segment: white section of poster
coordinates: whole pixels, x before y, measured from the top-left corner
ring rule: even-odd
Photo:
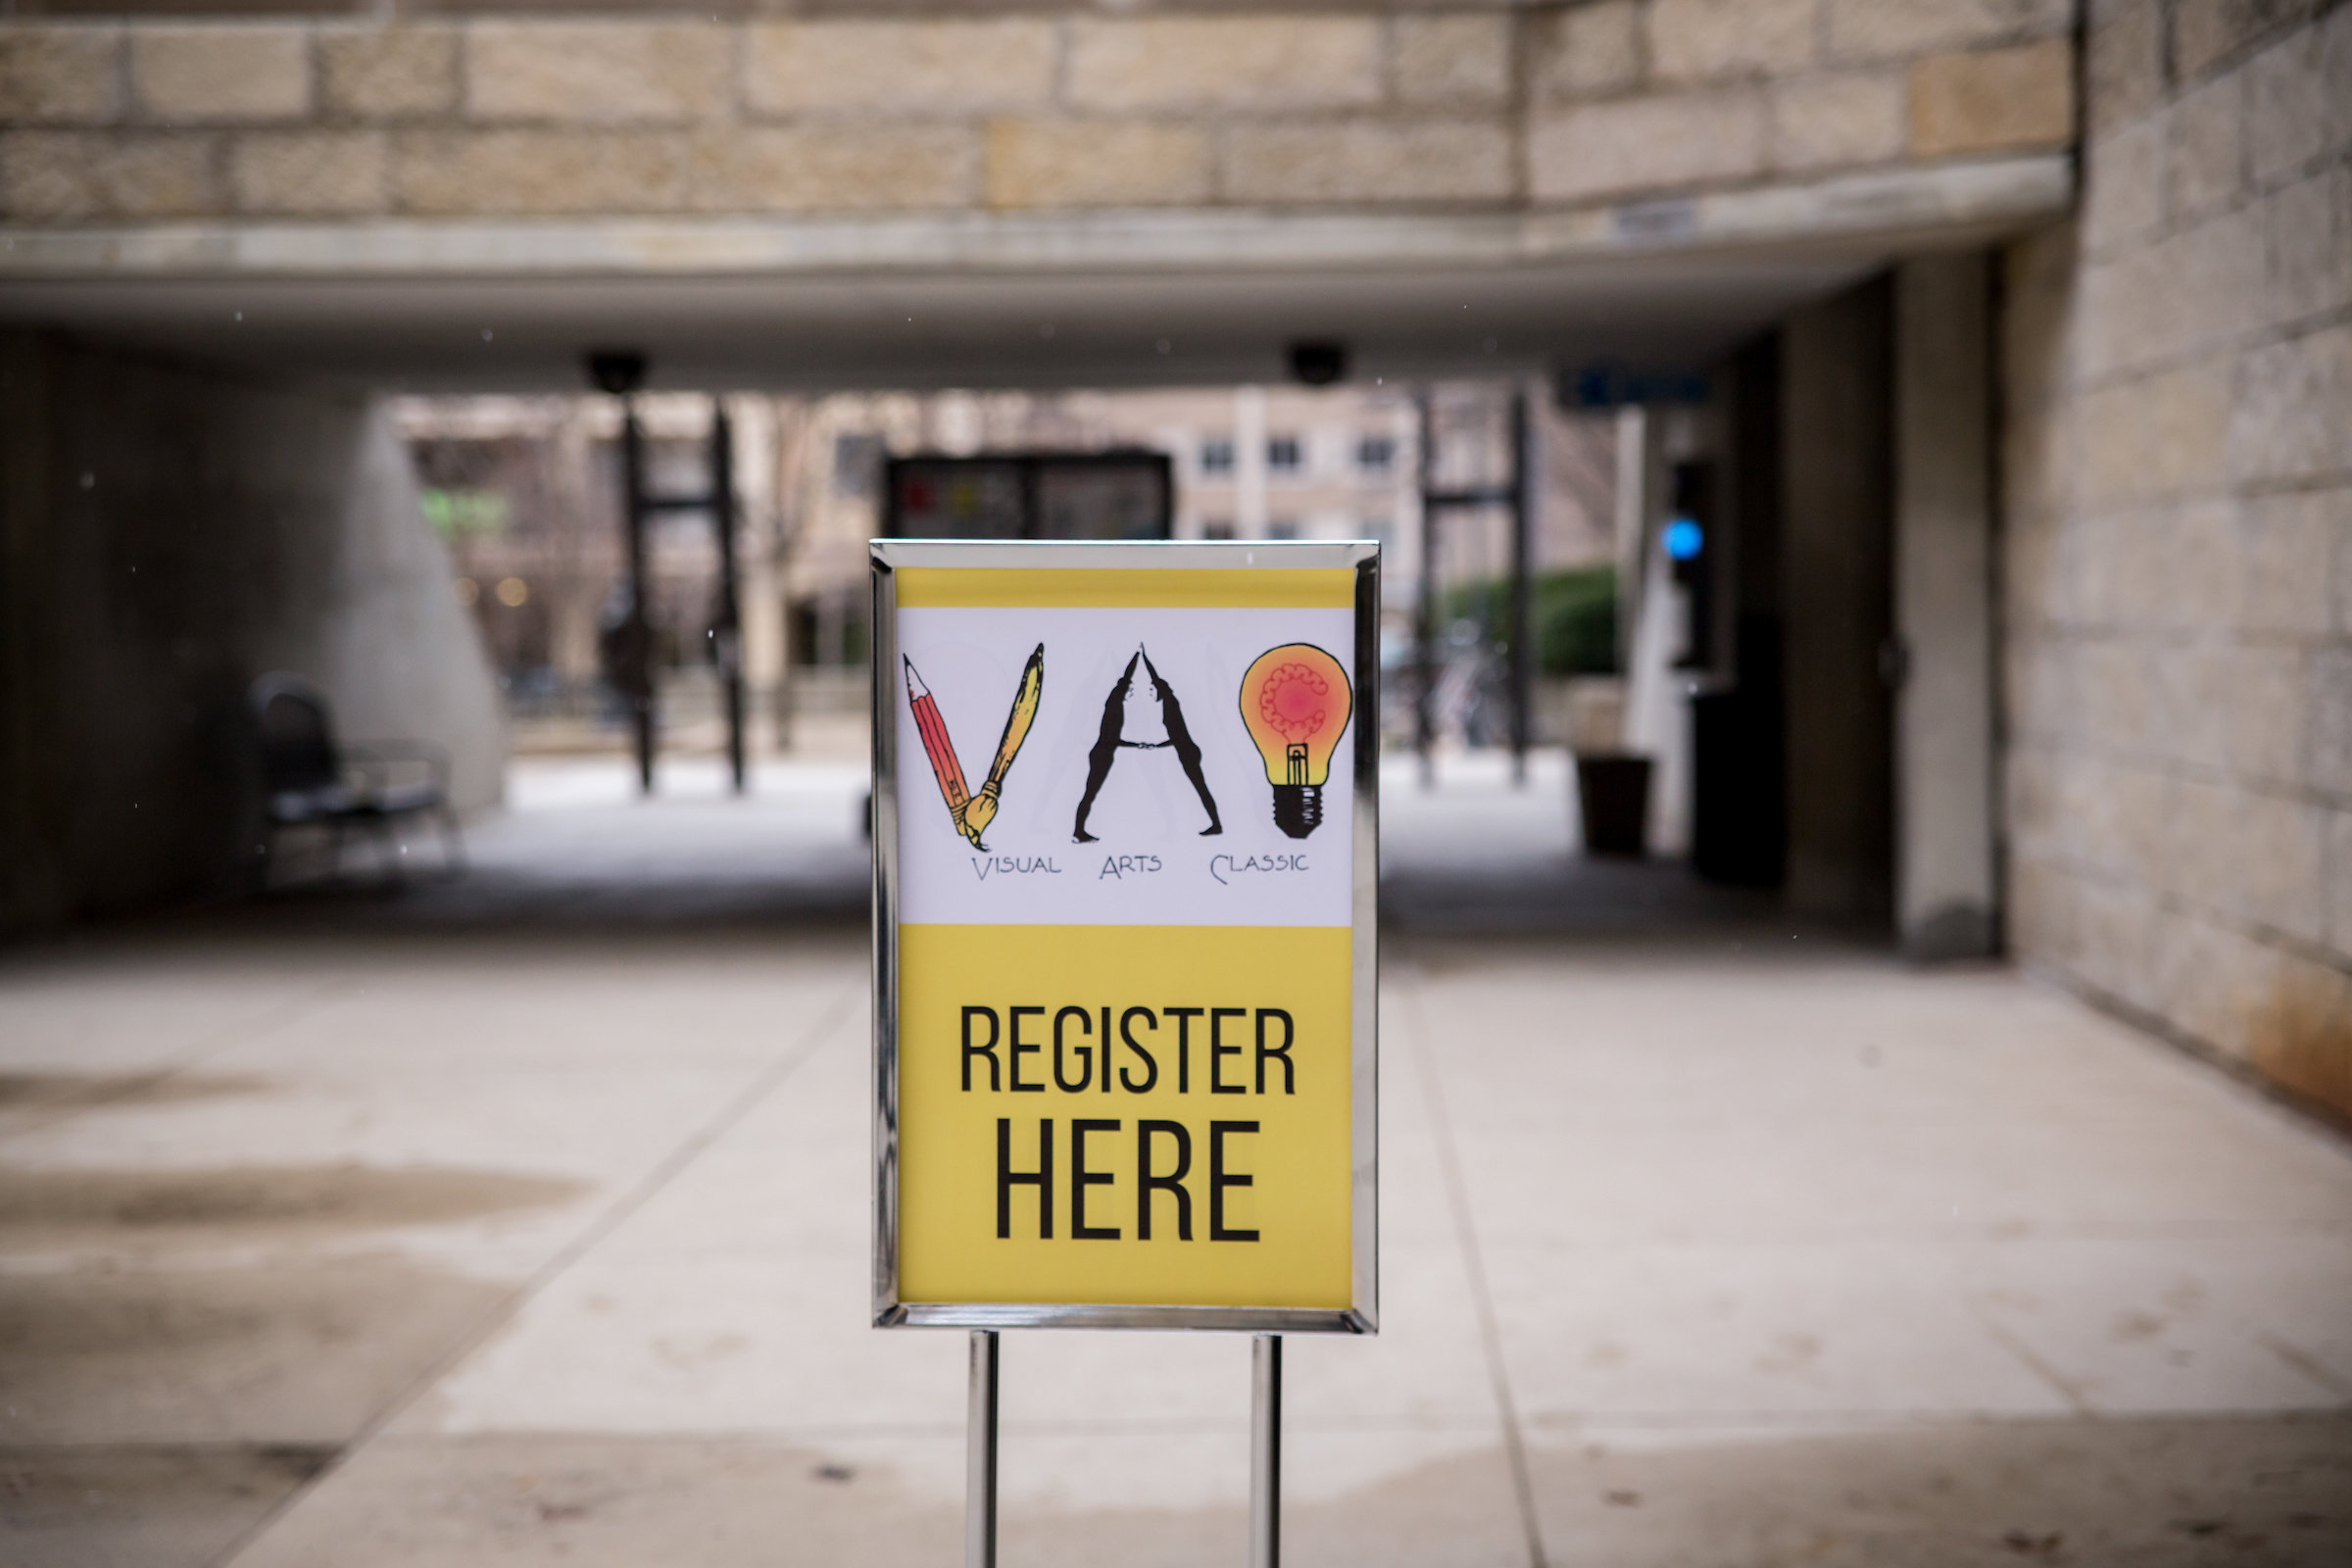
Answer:
[[[1042,691],[1035,718],[1003,782],[999,812],[981,834],[985,853],[956,831],[915,720],[903,664],[894,674],[902,922],[946,923],[1348,926],[1351,922],[1352,758],[1358,711],[1337,739],[1319,825],[1302,839],[1277,828],[1267,767],[1241,715],[1241,680],[1258,655],[1283,644],[1309,643],[1334,656],[1354,683],[1352,610],[902,609],[899,645],[937,706],[970,793],[982,791],[1032,649],[1044,644]],[[1198,748],[1199,783],[1189,774],[1177,728]],[[1108,709],[1116,744],[1102,746]],[[1081,805],[1089,843],[1077,838]]]

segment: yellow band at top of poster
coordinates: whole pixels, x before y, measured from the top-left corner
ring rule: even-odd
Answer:
[[[1350,931],[1344,927],[905,925],[901,929],[899,1069],[900,1298],[906,1302],[1104,1303],[1340,1308],[1350,1305]]]
[[[1031,568],[906,567],[895,573],[898,608],[1061,608],[1176,609],[1273,608],[1352,609],[1356,590],[1355,572],[1345,568]]]

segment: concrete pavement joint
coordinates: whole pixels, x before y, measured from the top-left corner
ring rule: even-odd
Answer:
[[[1405,1033],[1429,1111],[1437,1152],[1477,1314],[1482,1348],[1497,1407],[1531,1568],[1547,1568],[1524,1440],[1501,1350],[1500,1336],[1443,1090],[1424,1044],[1426,1034],[1419,1002],[1417,975],[1399,974],[1396,983],[1403,1010],[1411,1016]]]
[[[341,1470],[348,1460],[514,1317],[523,1304],[545,1291],[761,1103],[829,1040],[856,1004],[858,994],[853,990],[828,1006],[796,1044],[762,1071],[711,1120],[693,1133],[511,1294],[406,1389],[389,1400],[304,1485],[288,1493],[212,1559],[213,1568],[226,1568],[320,1484]]]

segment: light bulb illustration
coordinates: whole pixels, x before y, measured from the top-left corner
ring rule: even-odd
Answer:
[[[1332,755],[1348,722],[1353,698],[1346,669],[1332,655],[1313,645],[1300,643],[1279,646],[1257,657],[1244,676],[1239,693],[1242,715],[1273,788],[1273,820],[1290,838],[1304,839],[1322,820],[1321,791],[1328,778]]]

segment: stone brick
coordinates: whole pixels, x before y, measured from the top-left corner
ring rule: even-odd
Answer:
[[[2225,475],[2231,416],[2231,380],[2227,363],[2207,362],[2084,394],[2080,406],[2080,504],[2097,506],[2216,486]]]
[[[2170,215],[2175,221],[2194,217],[2236,196],[2243,186],[2242,111],[2241,77],[2233,74],[2181,96],[2167,117],[2167,196]]]
[[[2086,377],[2156,363],[2192,351],[2232,345],[2260,323],[2266,264],[2261,212],[2243,208],[2219,214],[2157,244],[2124,251],[2112,261],[2095,263],[2084,271],[2081,296],[2081,370]],[[2195,300],[2195,309],[2182,309],[2182,300]]]
[[[1438,16],[1400,17],[1392,25],[1390,68],[1392,95],[1399,102],[1412,105],[1489,104],[1503,101],[1511,87],[1510,19],[1500,15]]]
[[[2135,624],[2168,630],[2226,632],[2233,629],[2241,600],[2242,541],[2240,513],[2232,499],[2208,499],[2166,511],[2138,546],[2117,562],[2119,573],[2128,585],[2119,594],[2119,609]]]
[[[2006,43],[2065,34],[2072,25],[2076,0],[1825,0],[1827,37],[1833,59],[1894,59],[1934,51]]]
[[[1220,185],[1227,199],[1249,202],[1354,202],[1493,200],[1513,193],[1510,139],[1501,125],[1479,121],[1380,122],[1240,124],[1226,130],[1222,148]]]
[[[2310,726],[2304,779],[2310,786],[2341,796],[2352,795],[2352,647],[2336,646],[2317,651],[2308,658],[2307,688],[2301,695],[2303,711],[2309,716]]]
[[[2352,1116],[2352,976],[2342,968],[2316,962],[2292,951],[2271,950],[2272,964],[2268,990],[2248,1012],[2245,1022],[2245,1055],[2266,1078],[2343,1116]]]
[[[2313,15],[2319,0],[2177,0],[2173,7],[2175,67],[2182,79],[2193,79],[2246,46]]]
[[[2157,1004],[2153,979],[2158,968],[2151,960],[2158,912],[2145,893],[2080,878],[2074,880],[2074,970],[2086,982],[2132,1004],[2150,1008]]]
[[[2239,599],[2234,617],[2237,628],[2251,635],[2278,634],[2315,639],[2327,637],[2332,626],[2331,566],[2338,540],[2352,538],[2352,488],[2258,497],[2246,502],[2238,560]]]
[[[103,123],[120,118],[122,108],[121,86],[122,33],[113,26],[33,27],[0,29],[0,122],[23,124]]]
[[[1206,132],[1195,125],[1130,122],[1001,121],[988,127],[986,193],[991,205],[1007,208],[1147,206],[1205,201],[1212,189],[1212,155]]]
[[[438,27],[367,27],[320,30],[318,46],[325,108],[331,114],[371,119],[441,115],[454,112],[459,105],[458,35],[453,29]]]
[[[2208,1046],[2234,1056],[2248,1056],[2253,1041],[2252,1020],[2278,989],[2278,957],[2272,951],[2203,914],[2167,910],[2153,921],[2148,945],[2152,990],[2142,1004],[2160,1013]]]
[[[2326,858],[2326,883],[2329,894],[2327,945],[2340,956],[2352,957],[2352,810],[2333,810],[2328,812]]]
[[[423,130],[399,134],[394,143],[393,180],[396,200],[405,210],[421,215],[552,215],[672,211],[685,204],[686,139],[679,134],[509,129],[482,131]]]
[[[2315,945],[2326,938],[2327,899],[2320,877],[2327,852],[2326,811],[2317,806],[2265,793],[2237,792],[2233,838],[2231,905],[2235,913]]]
[[[847,111],[916,116],[1043,106],[1053,97],[1056,51],[1055,28],[1051,22],[1029,18],[975,21],[869,22],[783,22],[751,25],[745,40],[744,88],[746,105],[760,114]]]
[[[2352,324],[2339,326],[2257,348],[2245,354],[2230,423],[2230,466],[2238,477],[2259,481],[2288,481],[2342,471],[2352,451]]]
[[[1776,84],[1771,91],[1772,163],[1777,170],[1797,171],[1884,162],[1900,157],[1906,145],[1906,104],[1904,80],[1894,73],[1873,73],[1799,79]]]
[[[2332,82],[2328,78],[2322,29],[2301,30],[2254,58],[2243,73],[2246,97],[2245,138],[2252,177],[2262,184],[2292,173],[2345,141],[2352,113],[2345,100],[2352,99],[2352,69]],[[2352,59],[2340,63],[2352,68]]]
[[[2084,248],[2094,255],[2109,254],[2137,244],[2162,221],[2164,211],[2164,143],[2161,122],[2144,121],[2096,136],[2089,142],[2084,160],[2082,223]]]
[[[237,209],[249,213],[306,215],[375,213],[385,209],[389,190],[389,151],[382,132],[334,130],[256,133],[239,138],[230,149],[229,184]]]
[[[2261,217],[2265,235],[2266,278],[2261,297],[2268,324],[2284,324],[2332,314],[2352,304],[2352,168],[2340,165],[2278,191],[2265,201]]]
[[[296,26],[217,24],[180,26],[141,26],[130,33],[132,90],[137,107],[148,119],[188,122],[279,121],[302,118],[312,110],[312,89],[307,34]]]
[[[474,119],[592,122],[678,122],[724,113],[732,100],[729,31],[706,24],[584,22],[483,22],[468,26],[465,39],[466,110]]]
[[[1225,16],[1082,20],[1070,24],[1066,90],[1071,103],[1094,109],[1307,108],[1369,105],[1382,91],[1381,24],[1368,18],[1302,16]]]
[[[1766,126],[1762,94],[1738,88],[1691,94],[1664,95],[1576,106],[1536,118],[1528,137],[1533,195],[1540,200],[1569,200],[1644,191],[1754,176],[1764,168]]]
[[[691,174],[692,204],[700,210],[738,212],[835,212],[963,207],[975,202],[979,192],[978,133],[966,125],[902,123],[711,129],[695,138]]]
[[[68,131],[17,131],[0,138],[0,202],[13,220],[46,221],[170,218],[216,212],[221,205],[216,145],[209,135],[182,133],[102,133]]]
[[[2216,675],[2202,695],[2206,704],[2201,718],[2218,718],[2223,736],[2221,757],[2196,759],[2228,769],[2239,777],[2288,786],[2302,781],[2306,721],[2316,716],[2306,710],[2307,655],[2298,647],[2266,644],[2236,646],[2216,651],[2211,662]]]
[[[2138,120],[2161,103],[2165,88],[2164,10],[2146,0],[2090,0],[2085,41],[2086,118],[2093,136]]]
[[[1816,0],[1651,0],[1645,22],[1651,76],[1660,82],[1680,84],[1734,76],[1784,74],[1803,69],[1814,57]]]
[[[1911,69],[1910,93],[1914,153],[1932,157],[2066,146],[2073,134],[2072,46],[2064,39],[2052,39],[2016,48],[1938,57],[1921,62]]]
[[[1635,0],[1601,0],[1597,3],[1539,14],[1530,23],[1531,84],[1538,99],[1557,101],[1603,95],[1633,86],[1641,74],[1641,11]]]

